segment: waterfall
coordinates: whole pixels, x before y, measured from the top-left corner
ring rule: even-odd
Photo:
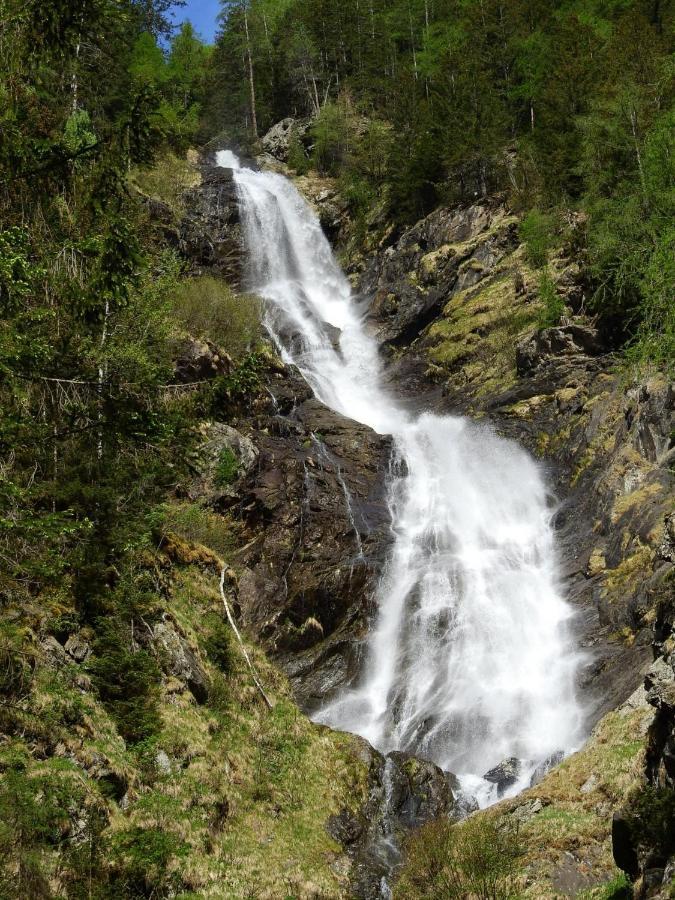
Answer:
[[[386,390],[377,345],[364,325],[362,313],[313,212],[285,176],[243,168],[229,150],[218,155],[219,164],[234,170],[248,255],[249,287],[267,301],[266,324],[284,360],[297,366],[323,404],[394,439],[395,449],[389,491],[394,543],[377,592],[378,614],[370,636],[365,666],[358,683],[316,712],[315,719],[336,728],[359,734],[384,753],[399,749],[424,757],[455,773],[484,806],[496,798],[496,787],[482,776],[506,759],[516,758],[518,775],[508,794],[527,786],[534,770],[556,755],[574,749],[581,738],[582,718],[574,687],[579,658],[570,634],[571,609],[562,597],[557,575],[551,499],[540,469],[524,450],[497,435],[488,427],[459,417],[410,413]]]

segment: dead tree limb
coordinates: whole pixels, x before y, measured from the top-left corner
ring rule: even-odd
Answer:
[[[229,623],[233,630],[239,643],[241,651],[248,666],[251,672],[254,684],[260,693],[265,703],[270,710],[273,708],[271,703],[263,688],[255,668],[245,647],[240,633],[233,618],[226,596],[224,587],[226,574],[226,567],[223,567],[221,572],[220,581],[220,592]]]

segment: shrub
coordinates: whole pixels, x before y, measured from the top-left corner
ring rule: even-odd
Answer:
[[[186,158],[167,151],[158,157],[151,167],[143,168],[137,167],[130,173],[130,180],[142,193],[159,199],[165,203],[177,214],[182,214],[186,211],[183,196],[186,190],[198,184],[200,180],[199,172]]]
[[[538,291],[539,297],[543,305],[538,318],[538,323],[541,328],[545,328],[555,326],[559,321],[565,309],[565,305],[562,297],[558,294],[555,284],[546,270],[542,270],[539,280]]]
[[[30,689],[32,670],[24,647],[23,632],[13,624],[3,623],[0,627],[0,695],[5,698],[15,700],[25,695]]]
[[[200,544],[211,549],[220,557],[227,557],[236,545],[236,538],[232,524],[228,519],[194,503],[174,503],[163,505],[154,510],[152,518],[154,531],[158,542],[172,532],[184,540],[193,544]]]
[[[110,878],[111,896],[122,898],[142,898],[175,896],[177,891],[181,886],[180,874],[174,869],[176,861],[186,855],[187,847],[176,836],[157,828],[145,828],[137,826],[115,835],[111,843],[112,867]]]
[[[526,255],[529,262],[536,268],[540,268],[546,265],[553,242],[555,230],[555,219],[552,215],[533,208],[521,223],[519,231],[520,237],[526,246]]]
[[[232,671],[232,656],[231,633],[224,620],[215,614],[210,614],[207,618],[206,622],[208,633],[205,639],[205,647],[209,660],[220,669],[220,671],[227,674]]]
[[[260,301],[253,296],[235,294],[225,282],[211,276],[202,276],[183,280],[179,283],[173,294],[173,304],[174,316],[183,328],[192,336],[213,341],[236,360],[241,359],[256,348],[261,336],[261,312]]]
[[[121,735],[131,743],[137,743],[160,731],[161,721],[158,706],[158,687],[161,675],[157,662],[149,652],[135,646],[128,626],[114,619],[98,622],[98,636],[94,646],[94,653],[88,665],[93,682],[104,705],[116,723]]]
[[[326,103],[314,121],[311,131],[314,142],[314,147],[312,160],[315,166],[320,172],[328,174],[337,174],[346,154],[348,125],[345,110],[339,103]]]
[[[517,828],[513,825],[476,816],[457,826],[445,821],[434,822],[419,830],[409,843],[406,866],[396,886],[396,896],[410,900],[417,898],[428,900],[465,900],[470,897],[479,900],[510,900],[517,896],[518,861],[522,854]]]
[[[231,449],[224,447],[219,457],[214,478],[215,482],[218,486],[225,487],[231,485],[237,478],[239,471],[239,460]]]
[[[299,175],[304,175],[311,169],[311,162],[306,154],[299,136],[294,132],[291,137],[289,144],[288,159],[288,166],[292,169]]]

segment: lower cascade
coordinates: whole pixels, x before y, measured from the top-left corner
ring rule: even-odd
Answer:
[[[234,171],[249,259],[249,288],[267,301],[266,325],[285,361],[297,366],[317,396],[328,407],[394,438],[395,452],[388,486],[394,544],[377,592],[377,612],[359,681],[315,713],[314,720],[362,736],[384,754],[398,749],[423,757],[456,774],[465,790],[483,806],[528,786],[535,772],[575,748],[582,738],[583,714],[575,694],[575,676],[580,660],[570,630],[571,609],[562,597],[557,574],[551,498],[539,468],[524,450],[484,426],[459,417],[410,413],[386,390],[377,345],[364,326],[363,315],[311,208],[285,176],[245,168],[231,151],[220,151],[217,164]]]

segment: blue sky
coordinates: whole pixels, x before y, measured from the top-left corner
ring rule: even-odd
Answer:
[[[187,0],[186,6],[174,10],[174,18],[177,24],[189,18],[202,38],[210,42],[214,39],[217,26],[216,17],[220,10],[219,0]]]

